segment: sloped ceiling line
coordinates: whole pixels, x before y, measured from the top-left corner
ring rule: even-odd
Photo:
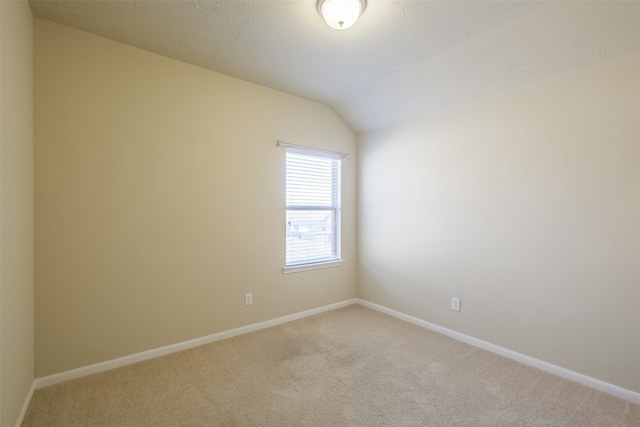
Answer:
[[[603,1],[599,2],[483,1],[369,0],[366,11],[354,27],[340,32],[329,28],[315,10],[315,1],[234,0],[228,1],[208,0],[186,1],[30,0],[34,15],[234,77],[328,104],[357,132],[366,132],[398,123],[479,97],[545,78],[618,55],[640,50],[640,1]]]

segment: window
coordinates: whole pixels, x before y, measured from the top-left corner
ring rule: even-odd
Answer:
[[[287,146],[286,158],[286,268],[290,267],[311,266],[340,260],[340,178],[341,160],[339,154],[317,150]]]

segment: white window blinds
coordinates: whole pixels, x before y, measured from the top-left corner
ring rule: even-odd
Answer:
[[[331,153],[295,147],[287,147],[286,164],[286,266],[294,266],[340,260],[340,157]]]

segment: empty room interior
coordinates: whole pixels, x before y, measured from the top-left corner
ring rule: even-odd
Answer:
[[[640,425],[640,1],[217,0],[129,1],[0,0],[0,426],[252,426]]]

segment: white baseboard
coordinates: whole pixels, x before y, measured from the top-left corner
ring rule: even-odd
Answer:
[[[615,396],[640,405],[640,393],[635,392],[573,371],[534,358],[499,346],[455,331],[426,321],[388,308],[383,306],[360,299],[356,299],[358,304],[439,333],[450,337],[454,339],[511,359],[586,386]]]
[[[247,333],[278,325],[351,305],[356,303],[357,299],[350,299],[344,301],[262,322],[182,342],[110,360],[39,378],[34,379],[35,389],[46,387],[66,381],[109,370],[116,368],[176,352]]]
[[[26,397],[21,411],[16,422],[15,427],[21,427],[32,399],[34,392],[36,388],[35,384],[35,380],[32,384],[30,389]]]
[[[35,390],[62,382],[101,372],[191,348],[289,322],[351,305],[356,303],[394,317],[442,334],[457,340],[559,376],[609,394],[640,404],[640,393],[635,392],[528,356],[420,319],[362,299],[354,298],[325,306],[242,327],[171,345],[134,354],[103,362],[35,379],[26,400],[16,426],[20,426],[23,420]]]

